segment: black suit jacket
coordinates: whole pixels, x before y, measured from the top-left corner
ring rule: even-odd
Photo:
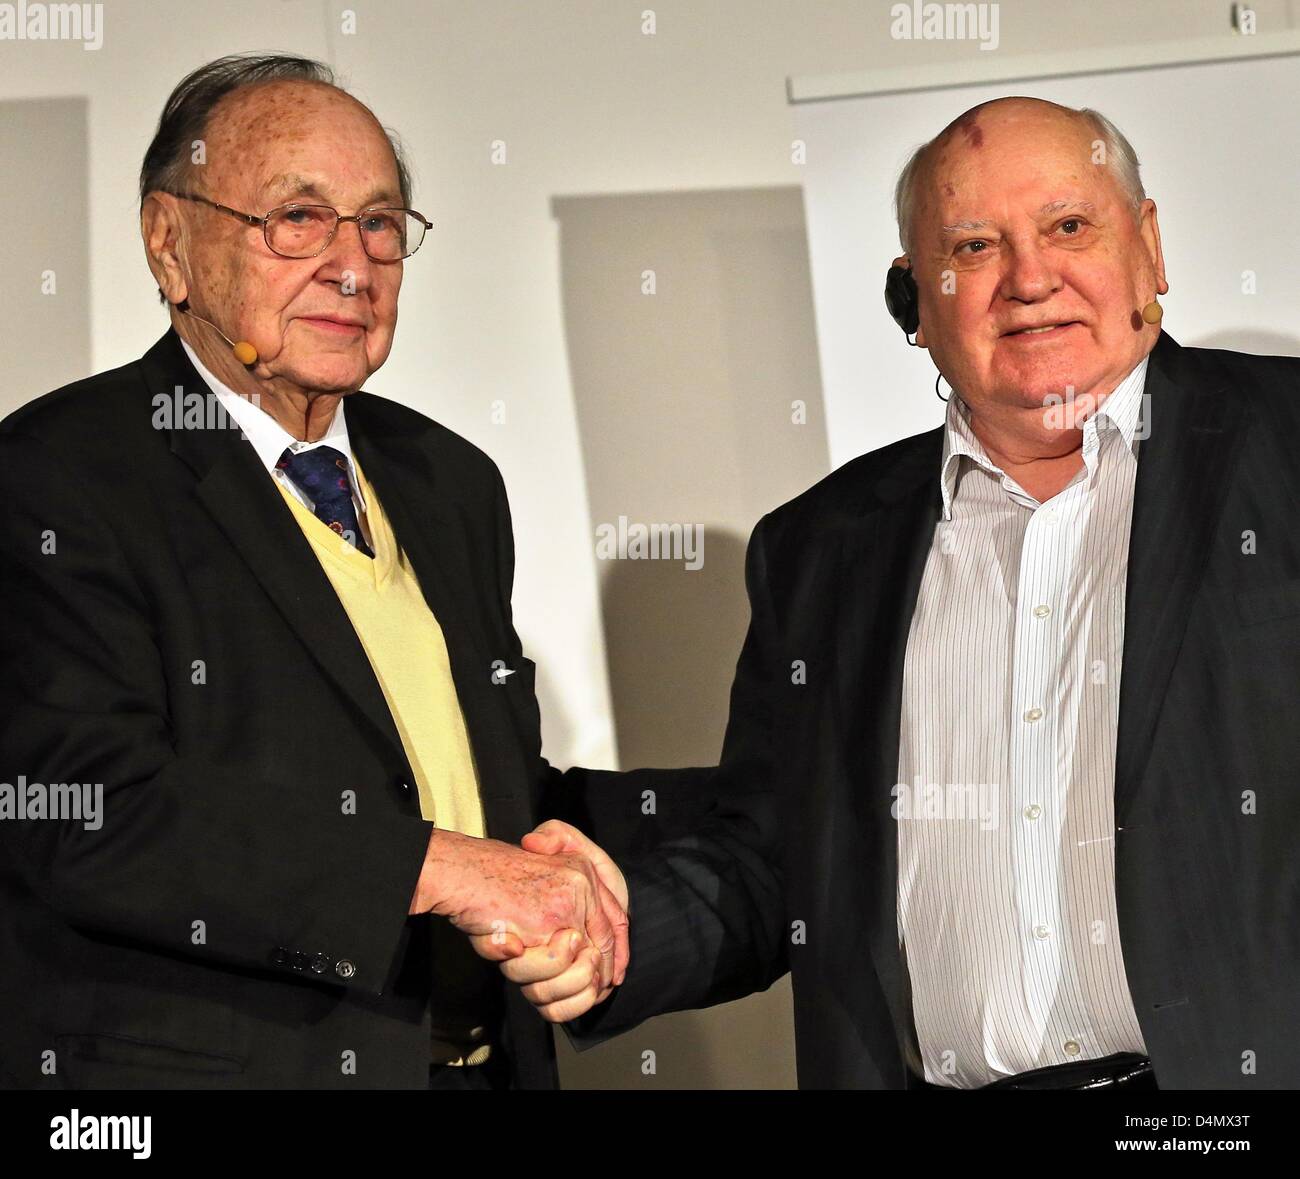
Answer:
[[[448,973],[487,970],[516,1086],[556,1085],[551,1029],[461,938],[430,937],[436,918],[406,916],[432,826],[421,819],[410,768],[381,690],[334,590],[255,454],[236,428],[166,428],[159,408],[175,391],[207,392],[170,330],[141,360],[28,403],[0,424],[0,603],[0,781],[104,783],[102,827],[35,819],[0,821],[0,1069],[8,1086],[425,1087],[428,1075],[431,1008]],[[417,412],[360,392],[347,398],[350,438],[443,629],[479,775],[489,835],[512,842],[578,795],[542,762],[533,666],[523,655],[511,618],[513,547],[506,495],[496,465],[475,447]],[[494,660],[516,672],[493,682]]]
[[[1115,787],[1117,901],[1126,972],[1143,1035],[1162,1088],[1300,1088],[1300,1063],[1291,1047],[1300,1035],[1300,725],[1294,721],[1300,692],[1300,360],[1181,347],[1162,333],[1148,366],[1149,434],[1141,443],[1131,538]],[[896,934],[897,834],[890,810],[897,769],[902,671],[910,621],[940,507],[941,428],[862,456],[760,521],[746,559],[752,620],[736,672],[714,812],[696,834],[629,861],[632,962],[624,987],[576,1026],[588,1045],[658,1012],[712,1004],[766,987],[788,967],[792,974],[800,1087],[913,1088],[904,1047],[915,1038],[908,984]],[[806,666],[806,683],[793,682],[796,662]]]

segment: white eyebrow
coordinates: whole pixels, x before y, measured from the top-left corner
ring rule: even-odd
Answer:
[[[1077,208],[1089,211],[1094,211],[1095,207],[1091,202],[1079,199],[1078,200],[1062,199],[1044,205],[1039,211],[1039,215],[1044,216],[1062,211],[1067,208]]]
[[[972,220],[962,221],[949,225],[942,226],[942,232],[946,235],[961,231],[971,231],[981,229],[991,224],[990,220],[984,219],[979,220]]]
[[[1069,208],[1075,208],[1091,211],[1095,210],[1095,206],[1090,201],[1083,200],[1062,199],[1043,205],[1038,212],[1038,216],[1048,216]],[[941,227],[942,235],[947,236],[957,232],[980,230],[990,225],[991,221],[987,219],[961,221]]]

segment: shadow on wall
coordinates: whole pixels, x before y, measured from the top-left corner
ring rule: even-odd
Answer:
[[[6,282],[5,316],[0,317],[0,352],[5,358],[5,382],[0,394],[0,419],[37,396],[91,375],[90,281],[87,102],[83,97],[0,102],[0,155],[5,183],[0,188],[0,223],[3,227],[3,271]]]
[[[663,560],[607,561],[601,571],[601,598],[605,623],[607,656],[620,765],[626,768],[667,764],[713,765],[718,761],[730,687],[749,618],[744,582],[745,536],[704,527],[701,531],[705,563],[697,571],[688,570],[683,562]]]
[[[592,543],[599,565],[608,666],[620,763],[623,767],[715,764],[721,747],[731,681],[748,621],[743,562],[746,540],[759,517],[828,474],[829,467],[801,189],[767,189],[559,198],[552,207],[559,224],[566,339],[591,512]],[[705,1011],[670,1015],[579,1056],[560,1044],[562,1077],[570,1088],[784,1088],[795,1084],[788,979],[764,994]]]

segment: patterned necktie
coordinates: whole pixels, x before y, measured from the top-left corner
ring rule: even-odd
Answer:
[[[316,517],[355,546],[358,551],[373,559],[375,555],[362,536],[353,500],[347,460],[343,453],[329,445],[295,453],[286,448],[276,465],[310,500]]]

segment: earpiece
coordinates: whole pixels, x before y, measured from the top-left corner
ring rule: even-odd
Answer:
[[[907,336],[913,335],[919,329],[919,298],[915,280],[909,267],[894,265],[888,271],[885,289],[885,302],[890,315],[899,325]]]

